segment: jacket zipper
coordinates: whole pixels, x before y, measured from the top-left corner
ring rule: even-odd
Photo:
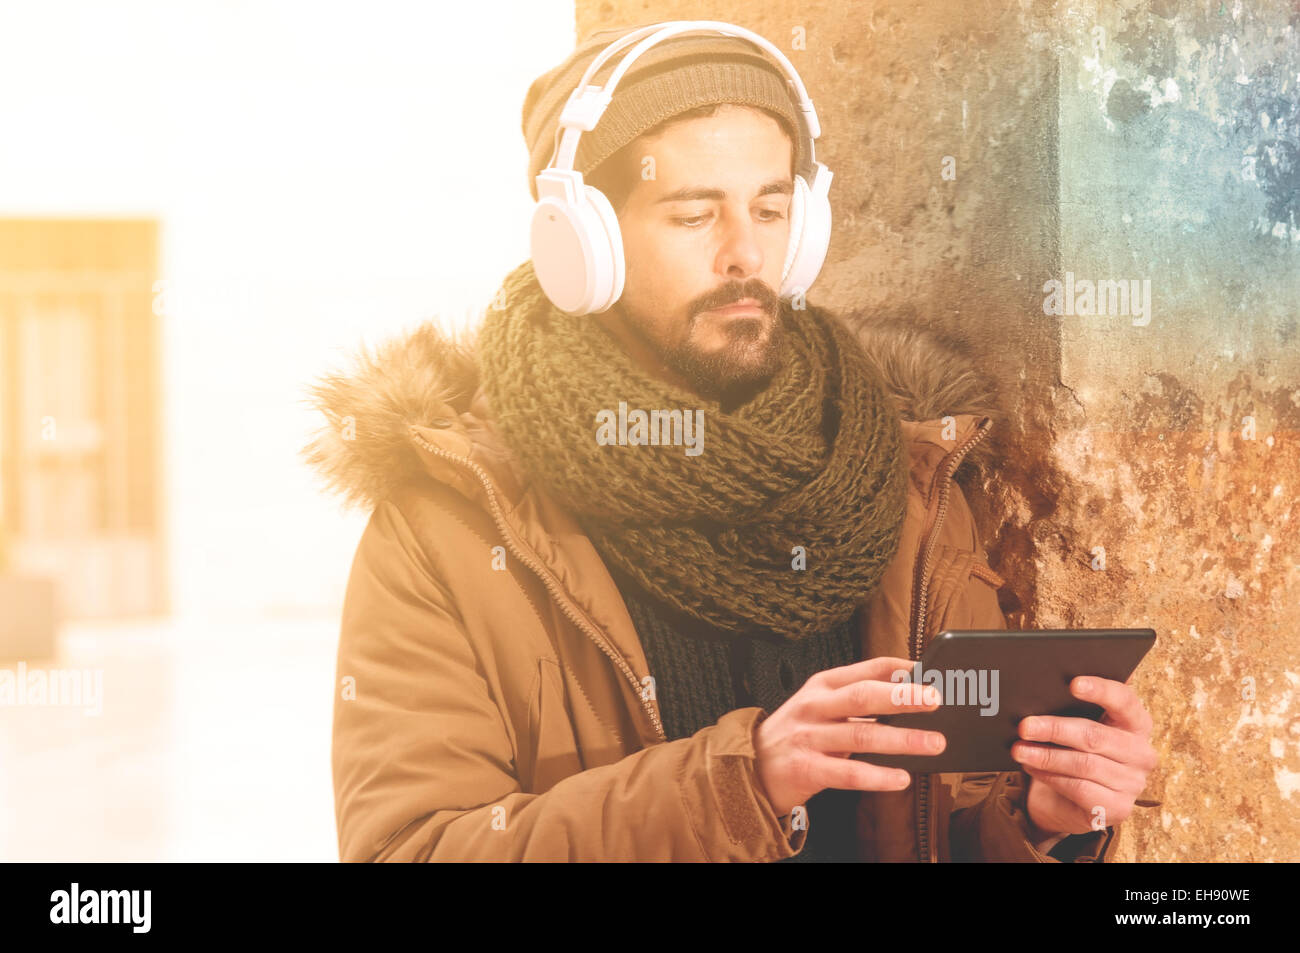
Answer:
[[[567,617],[607,655],[633,687],[660,740],[666,741],[667,737],[657,712],[644,696],[642,686],[626,661],[604,638],[565,594],[549,572],[528,554],[517,540],[513,530],[505,519],[490,478],[480,466],[467,458],[460,457],[432,445],[418,434],[413,432],[414,439],[428,451],[474,473],[485,490],[493,518],[512,553],[526,566],[538,576]]]
[[[923,645],[926,617],[929,574],[935,543],[947,509],[951,477],[961,460],[970,449],[987,435],[993,424],[989,417],[981,421],[976,430],[965,442],[951,451],[941,462],[937,479],[931,493],[938,492],[938,502],[934,521],[924,538],[922,549],[923,557],[918,566],[918,575],[914,582],[914,594],[912,614],[914,620],[910,656],[911,661],[919,660]],[[930,774],[922,774],[917,777],[917,834],[918,856],[927,862],[937,863],[936,848],[929,835]]]

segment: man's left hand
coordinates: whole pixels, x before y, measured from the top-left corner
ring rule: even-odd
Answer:
[[[1081,833],[1102,830],[1127,818],[1157,762],[1157,754],[1149,740],[1154,722],[1137,695],[1126,683],[1090,676],[1073,679],[1071,693],[1106,710],[1100,722],[1078,717],[1034,716],[1023,719],[1018,727],[1021,740],[1012,747],[1012,754],[1030,777],[1026,808],[1036,834]],[[1054,748],[1025,742],[1048,742],[1064,747]]]

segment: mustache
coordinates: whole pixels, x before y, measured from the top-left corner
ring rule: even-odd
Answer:
[[[745,283],[734,283],[715,290],[697,300],[692,307],[693,321],[705,312],[726,307],[746,299],[753,299],[763,311],[771,315],[776,313],[780,300],[777,294],[761,281],[754,279]]]

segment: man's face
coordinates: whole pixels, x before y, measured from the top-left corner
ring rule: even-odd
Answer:
[[[776,120],[758,110],[724,104],[715,115],[673,124],[633,153],[640,169],[646,155],[654,157],[655,178],[637,181],[619,215],[627,271],[624,292],[612,313],[662,364],[702,395],[727,402],[743,400],[767,384],[782,362],[782,335],[777,294],[790,232],[792,145]],[[746,300],[756,306],[727,311],[716,310]]]

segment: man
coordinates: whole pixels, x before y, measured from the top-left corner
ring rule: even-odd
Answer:
[[[869,721],[891,710],[934,710],[934,701],[913,693],[901,709],[890,701],[891,680],[941,628],[1006,628],[988,563],[954,472],[980,448],[993,423],[970,366],[935,338],[894,324],[865,324],[856,335],[830,312],[777,299],[787,241],[798,122],[780,72],[751,44],[733,37],[682,37],[657,46],[629,70],[597,128],[583,137],[575,166],[608,193],[618,214],[628,275],[621,299],[604,314],[571,318],[548,302],[528,261],[509,275],[472,343],[450,341],[430,325],[363,358],[354,376],[327,380],[316,392],[330,423],[308,456],[347,498],[374,508],[348,582],[339,651],[333,763],[342,860],[1100,860],[1113,854],[1115,825],[1128,816],[1154,762],[1149,716],[1127,685],[1095,679],[1091,699],[1109,710],[1104,724],[1045,717],[1027,740],[1023,773],[915,777],[869,763],[870,752],[937,753],[944,739]],[[522,117],[532,179],[549,160],[559,108],[593,57],[623,31],[603,32],[531,86]]]

